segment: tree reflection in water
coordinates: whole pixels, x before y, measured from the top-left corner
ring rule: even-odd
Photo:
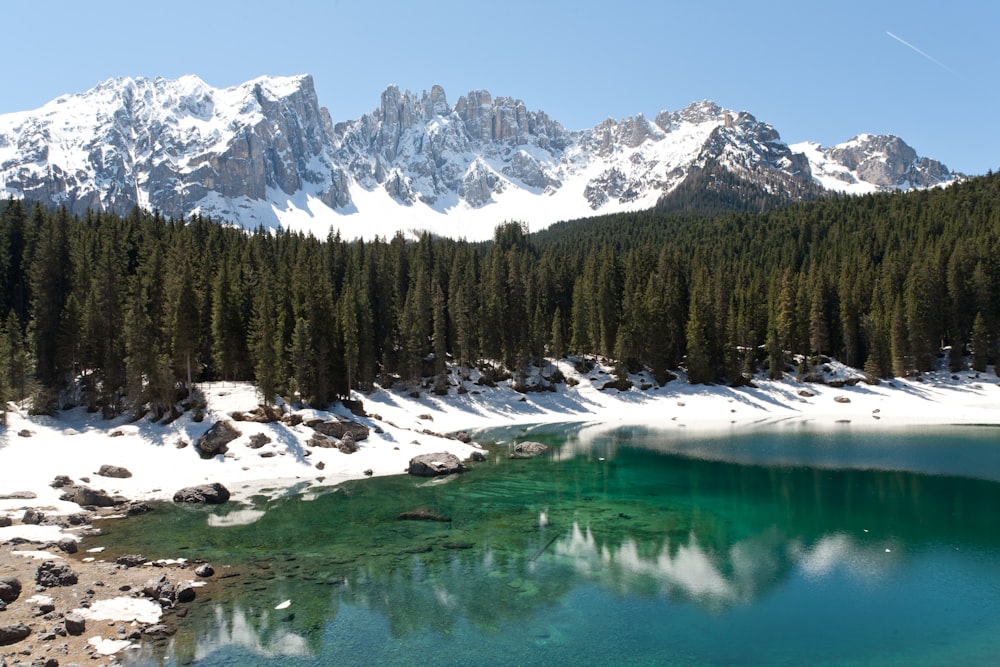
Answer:
[[[976,637],[996,636],[1000,607],[1000,547],[995,526],[1000,504],[1000,484],[991,479],[898,470],[839,468],[795,459],[793,439],[779,444],[777,464],[751,452],[775,446],[748,439],[742,444],[743,463],[673,452],[645,429],[585,438],[582,430],[551,428],[531,435],[556,446],[546,458],[517,462],[498,457],[448,484],[429,484],[406,477],[364,480],[314,495],[261,502],[235,511],[165,507],[145,518],[106,525],[108,550],[174,557],[182,545],[187,556],[232,565],[238,573],[193,606],[174,637],[127,655],[132,664],[352,662],[406,663],[420,650],[439,650],[430,663],[462,664],[575,659],[591,664],[617,656],[596,634],[615,631],[636,662],[657,660],[681,647],[693,662],[736,661],[746,652],[734,643],[765,640],[751,632],[769,614],[792,620],[781,640],[792,659],[814,649],[827,658],[844,649],[852,659],[870,660],[882,651],[861,626],[879,623],[878,614],[901,616],[934,607],[926,623],[894,641],[919,655],[923,642],[956,643],[964,631]],[[844,615],[842,633],[858,624],[858,638],[837,638],[837,647],[796,646],[795,634],[822,644],[822,629],[809,624],[811,616],[854,607],[862,611]],[[943,590],[977,599],[979,621],[959,609],[952,620],[935,618]],[[399,513],[421,507],[451,518],[450,522],[398,521]],[[849,453],[863,434],[851,432],[823,446]],[[691,630],[708,626],[718,637],[707,640]],[[965,644],[995,650],[997,645],[967,639]],[[962,443],[950,443],[952,457],[962,455]],[[274,609],[280,601],[291,599],[288,609]],[[926,448],[924,457],[945,456]]]

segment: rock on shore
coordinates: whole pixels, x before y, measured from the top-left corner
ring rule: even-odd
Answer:
[[[408,470],[409,474],[425,477],[430,477],[464,472],[466,468],[456,455],[445,452],[434,453],[418,455],[410,460]]]

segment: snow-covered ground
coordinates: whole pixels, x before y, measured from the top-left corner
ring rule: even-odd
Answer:
[[[179,449],[178,441],[192,443],[217,420],[230,419],[230,412],[251,410],[259,403],[253,386],[243,383],[217,383],[201,385],[209,406],[205,420],[196,423],[188,413],[166,426],[143,420],[130,424],[126,416],[108,422],[79,408],[62,412],[58,417],[30,417],[11,404],[7,427],[0,434],[0,498],[30,491],[38,497],[0,499],[0,513],[19,520],[27,506],[57,515],[78,512],[79,506],[58,499],[62,492],[49,485],[58,474],[131,499],[170,499],[179,488],[211,482],[222,482],[238,501],[260,493],[271,495],[302,493],[310,488],[363,477],[368,469],[375,475],[401,474],[416,454],[449,451],[466,460],[475,446],[437,435],[494,426],[561,422],[643,424],[685,429],[686,433],[771,427],[782,422],[857,426],[884,429],[926,424],[1000,424],[1000,380],[992,373],[938,371],[917,379],[897,379],[871,386],[862,382],[841,387],[802,382],[791,375],[779,381],[756,378],[752,387],[689,385],[683,376],[659,388],[644,373],[630,377],[635,386],[627,391],[600,388],[611,380],[610,369],[600,365],[582,374],[568,361],[561,361],[558,368],[577,385],[559,384],[556,392],[517,393],[505,382],[491,388],[466,382],[467,393],[458,394],[455,386],[443,397],[423,389],[413,398],[413,387],[395,387],[358,395],[369,417],[355,418],[339,404],[331,413],[303,410],[303,418],[354,419],[371,427],[371,434],[353,454],[308,445],[312,427],[233,421],[242,434],[224,455],[203,461],[191,445]],[[19,535],[31,539],[44,539],[45,526],[17,525],[0,529],[0,542]],[[859,373],[834,362],[827,365],[826,382],[859,378]],[[122,479],[95,475],[103,464],[125,467],[133,477]],[[272,441],[259,449],[249,447],[251,435],[266,433]]]

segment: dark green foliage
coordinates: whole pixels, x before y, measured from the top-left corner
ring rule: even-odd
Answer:
[[[53,403],[73,379],[80,383],[89,406],[113,415],[127,403],[160,415],[172,409],[180,388],[208,379],[256,380],[264,403],[280,395],[318,405],[397,379],[446,388],[445,359],[524,384],[536,369],[551,373],[542,357],[585,354],[612,358],[618,374],[645,367],[663,384],[682,366],[691,382],[742,382],[766,361],[772,377],[781,377],[787,364],[821,355],[835,357],[876,377],[919,373],[938,366],[941,346],[951,346],[950,367],[982,369],[995,362],[1000,300],[1000,176],[989,175],[942,190],[821,200],[762,213],[732,213],[716,217],[650,211],[561,223],[532,236],[521,222],[499,225],[491,242],[473,243],[430,237],[348,242],[335,235],[324,240],[280,231],[248,233],[198,217],[182,222],[135,210],[125,217],[91,212],[81,219],[14,200],[0,203],[0,394],[10,401],[35,395]]]
[[[815,200],[826,194],[821,188],[812,184],[796,185],[793,192],[786,191],[789,183],[774,183],[775,187],[766,187],[770,184],[741,179],[726,168],[711,161],[702,168],[694,170],[680,185],[658,201],[656,211],[664,214],[681,212],[715,216],[727,214],[734,211],[760,212],[785,206],[789,200]]]
[[[973,322],[971,338],[972,358],[971,367],[976,371],[980,372],[985,371],[989,358],[989,349],[990,337],[986,325],[985,320],[981,313],[977,313]]]

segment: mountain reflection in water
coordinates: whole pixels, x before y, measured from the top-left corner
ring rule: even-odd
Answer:
[[[545,458],[511,461],[503,454],[513,432],[481,433],[478,440],[501,440],[489,462],[444,485],[402,476],[349,483],[323,493],[260,502],[235,510],[165,506],[145,518],[105,523],[107,552],[204,559],[240,572],[192,607],[171,640],[125,654],[128,664],[405,664],[418,658],[430,664],[539,664],[572,661],[582,664],[698,664],[784,661],[839,664],[899,659],[974,663],[1000,651],[1000,538],[995,530],[1000,504],[991,429],[907,436],[906,449],[890,436],[853,431],[783,434],[760,432],[733,438],[678,440],[650,430],[551,426],[522,435],[554,446]],[[980,456],[976,477],[930,473],[934,461],[971,461]],[[448,522],[396,520],[417,507],[450,518]],[[880,449],[892,452],[894,469],[872,469]],[[862,467],[851,467],[851,453],[861,451]]]

